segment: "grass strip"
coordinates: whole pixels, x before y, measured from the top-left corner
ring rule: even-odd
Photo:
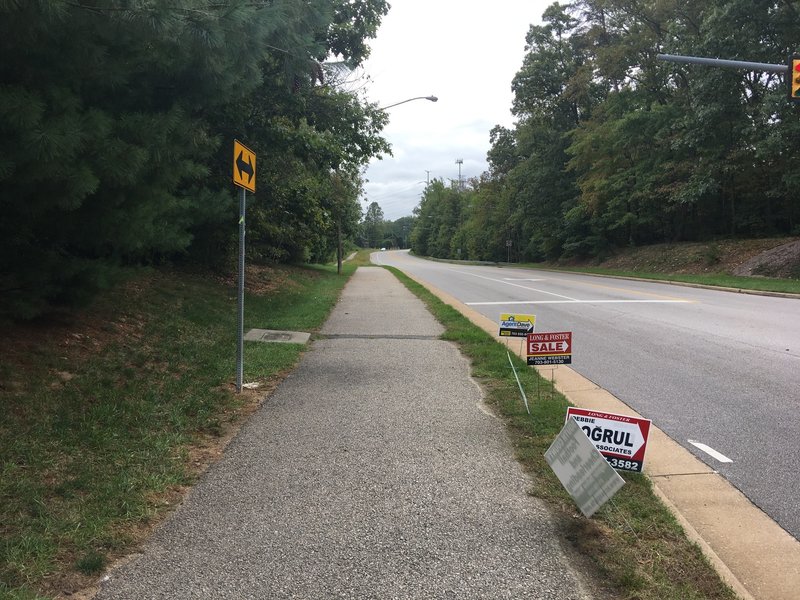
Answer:
[[[177,500],[215,450],[215,443],[256,406],[264,391],[234,394],[237,303],[236,282],[216,280],[203,273],[150,270],[99,300],[87,311],[9,330],[0,350],[0,500],[0,598],[27,599],[69,594],[89,584],[113,559],[126,553]],[[323,324],[356,266],[353,260],[344,265],[343,276],[336,275],[336,267],[250,269],[246,278],[245,327],[315,332]],[[267,383],[292,367],[304,350],[303,345],[245,343],[245,381]]]
[[[425,288],[395,268],[387,267],[411,291],[423,300],[431,312],[446,329],[443,338],[455,342],[472,363],[473,376],[482,384],[487,396],[487,401],[506,422],[517,457],[534,482],[530,494],[546,502],[555,516],[563,536],[590,564],[598,586],[614,597],[647,600],[735,599],[735,594],[721,580],[697,545],[688,540],[674,517],[653,493],[650,479],[640,474],[620,473],[627,483],[613,499],[588,520],[580,514],[544,459],[544,453],[563,426],[568,402],[548,382],[516,356],[512,356],[522,385],[527,392],[531,414],[527,414],[509,365],[506,347],[476,326],[454,308],[444,303]]]

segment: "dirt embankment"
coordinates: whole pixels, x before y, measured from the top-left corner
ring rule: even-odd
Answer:
[[[734,275],[800,279],[800,238],[768,238],[747,240],[722,240],[713,242],[668,244],[622,249],[615,256],[591,265],[610,269],[656,273],[697,274],[721,273]]]

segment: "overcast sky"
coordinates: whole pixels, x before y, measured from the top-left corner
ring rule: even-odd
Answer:
[[[418,100],[388,109],[391,121],[382,134],[392,145],[393,155],[371,162],[366,173],[365,196],[362,200],[362,210],[373,201],[378,202],[387,221],[410,215],[420,199],[429,171],[431,179],[458,180],[457,159],[463,159],[461,170],[464,179],[478,176],[487,169],[486,154],[489,148],[489,133],[494,125],[513,125],[511,81],[522,64],[526,34],[531,23],[540,24],[542,14],[552,0],[390,0],[392,6],[371,45],[372,52],[363,70],[369,76],[365,91],[368,100],[386,106],[412,97],[434,95],[440,99],[437,103]]]

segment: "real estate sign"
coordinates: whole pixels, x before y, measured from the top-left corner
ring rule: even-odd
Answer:
[[[574,420],[580,427],[595,447],[605,458],[612,467],[619,470],[638,472],[642,472],[651,421],[643,418],[570,407],[567,412],[567,421]]]
[[[520,337],[524,337],[533,332],[535,328],[536,315],[512,314],[503,313],[500,316],[499,336]]]
[[[550,365],[571,364],[572,354],[572,332],[553,332],[551,333],[531,333],[527,335],[527,361],[528,365]]]

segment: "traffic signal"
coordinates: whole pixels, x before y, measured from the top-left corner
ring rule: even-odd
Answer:
[[[795,102],[800,102],[800,54],[793,54],[789,60],[788,87],[789,95],[789,99]]]

